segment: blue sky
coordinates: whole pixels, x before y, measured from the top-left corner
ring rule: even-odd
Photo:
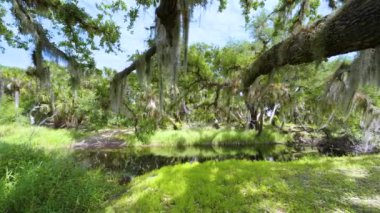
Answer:
[[[231,41],[250,40],[250,32],[245,30],[244,25],[244,18],[241,14],[241,9],[238,0],[229,0],[226,10],[221,13],[217,11],[218,7],[218,3],[214,3],[206,8],[196,8],[190,27],[189,43],[203,42],[219,46],[222,46]],[[123,53],[115,54],[102,51],[98,51],[94,53],[95,60],[98,68],[109,67],[120,71],[131,63],[127,61],[129,55],[139,51],[144,51],[147,47],[144,40],[146,40],[149,34],[144,28],[149,27],[154,23],[154,10],[152,10],[141,11],[139,17],[136,21],[133,34],[125,29],[127,28],[122,29],[122,37],[121,41],[122,45]],[[7,47],[5,53],[0,55],[0,65],[25,68],[31,65],[30,53],[26,51]],[[95,9],[95,2],[100,2],[100,0],[80,0],[80,5],[86,8],[91,14]],[[275,5],[278,0],[266,0],[266,8],[269,12]],[[115,14],[114,21],[123,21],[122,14]],[[322,13],[329,13],[323,4],[321,8]],[[130,3],[135,1],[126,1]]]

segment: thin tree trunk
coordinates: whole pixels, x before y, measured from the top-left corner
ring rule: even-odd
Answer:
[[[248,129],[253,129],[257,130],[259,129],[258,112],[258,111],[253,105],[249,104],[246,100],[246,106],[248,110],[250,115],[248,125]]]
[[[0,104],[1,104],[3,96],[4,96],[4,85],[3,81],[4,81],[1,77],[0,75]]]
[[[274,108],[273,109],[272,113],[270,117],[269,123],[271,123],[272,125],[273,119],[274,117],[278,107],[279,107],[279,104],[275,104]]]
[[[256,135],[260,136],[263,130],[264,120],[264,114],[265,116],[264,110],[262,110],[259,115],[258,120],[257,118],[258,122],[258,128],[257,126],[258,134]]]
[[[14,95],[15,107],[17,110],[19,108],[20,98],[20,93],[19,89],[17,89],[14,91]]]
[[[247,90],[252,83],[261,75],[268,74],[277,68],[287,65],[294,65],[311,62],[333,56],[375,47],[380,45],[380,0],[350,0],[340,9],[334,14],[329,16],[323,20],[318,21],[308,28],[303,30],[271,48],[260,56],[243,75],[243,87]]]

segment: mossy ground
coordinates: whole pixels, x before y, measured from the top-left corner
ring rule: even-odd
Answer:
[[[231,160],[221,162],[193,163],[167,167],[148,173],[133,180],[130,185],[130,189],[124,196],[110,204],[106,210],[110,212],[380,212],[380,154],[371,156],[313,159],[309,158],[291,162],[258,162]]]

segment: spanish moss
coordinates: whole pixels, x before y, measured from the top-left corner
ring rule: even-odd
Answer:
[[[364,85],[370,85],[378,87],[380,86],[380,48],[375,48],[362,51],[357,58],[353,61],[351,65],[342,64],[329,82],[326,96],[330,104],[337,105],[347,112],[349,112],[358,109],[362,110],[364,114],[362,121],[362,128],[364,129],[363,140],[366,144],[366,149],[370,149],[370,142],[374,142],[378,140],[379,135],[375,132],[379,131],[380,123],[380,109],[373,105],[369,98],[357,91]]]

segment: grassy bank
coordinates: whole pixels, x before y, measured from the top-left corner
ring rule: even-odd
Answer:
[[[172,146],[168,147],[156,146],[140,147],[142,146],[133,147],[133,149],[127,149],[133,154],[140,153],[143,155],[150,155],[170,157],[187,157],[200,156],[204,157],[231,156],[248,155],[253,156],[258,155],[275,157],[278,156],[286,155],[286,153],[290,153],[292,149],[287,147],[286,145],[282,145],[272,144],[268,145],[264,144],[255,144],[257,145],[247,146],[232,147],[228,146],[220,146],[204,147],[202,146],[198,147],[194,146],[184,147],[176,147]]]
[[[183,146],[212,145],[216,146],[229,145],[241,145],[263,143],[284,143],[291,140],[291,136],[280,133],[279,131],[269,127],[263,130],[262,135],[258,135],[256,131],[252,130],[240,130],[218,129],[207,128],[205,129],[194,129],[172,130],[158,130],[144,142],[140,141],[133,135],[121,136],[129,145],[136,146],[146,145],[157,146]]]
[[[91,212],[105,208],[110,212],[264,212],[316,212],[351,211],[380,212],[380,155],[357,157],[327,158],[308,158],[291,162],[258,162],[234,160],[219,162],[196,163],[165,167],[136,178],[127,186],[122,187],[117,184],[117,177],[99,170],[89,169],[75,161],[70,152],[62,152],[62,148],[67,148],[75,139],[86,136],[82,133],[68,130],[53,130],[41,127],[33,127],[16,124],[0,125],[0,212]],[[288,139],[283,135],[267,129],[259,138],[254,131],[241,132],[233,130],[183,130],[181,131],[159,131],[152,136],[150,145],[163,145],[167,146],[212,144],[216,145],[238,143],[242,141],[247,143],[284,142]],[[130,189],[124,195],[111,203],[104,202],[125,189]],[[218,154],[226,152],[221,148],[215,150]]]
[[[79,131],[63,129],[51,129],[44,127],[32,126],[25,124],[12,123],[0,125],[0,141],[4,143],[13,144],[26,144],[46,149],[62,148],[67,147],[78,139],[86,136],[87,134]]]
[[[229,161],[186,164],[162,168],[134,179],[130,186],[130,191],[107,207],[108,212],[221,212],[349,212],[353,211],[380,212],[380,155],[373,156],[311,159],[305,159],[297,161],[280,163],[274,162]]]
[[[232,145],[242,145],[264,143],[285,143],[291,140],[291,136],[281,133],[276,129],[267,127],[259,136],[255,130],[244,130],[214,129],[194,129],[172,130],[159,130],[150,135],[145,142],[138,140],[136,136],[132,133],[116,135],[116,137],[124,140],[130,146],[188,146],[211,145],[215,146]],[[96,134],[95,132],[87,133],[80,131],[64,129],[52,129],[15,123],[6,124],[0,125],[0,137],[2,142],[13,144],[23,144],[27,143],[33,146],[37,146],[46,149],[62,148],[69,146],[77,140]]]
[[[72,157],[62,153],[51,151],[48,153],[42,150],[24,145],[12,145],[4,143],[0,143],[0,212],[85,212],[98,209],[117,189],[117,185],[98,170],[89,170],[77,164]]]
[[[109,197],[117,191],[118,187],[116,178],[106,174],[99,170],[89,169],[76,162],[71,152],[65,151],[76,138],[84,136],[82,134],[74,131],[64,130],[56,130],[40,127],[33,127],[17,124],[0,125],[0,212],[89,212],[99,209]]]

